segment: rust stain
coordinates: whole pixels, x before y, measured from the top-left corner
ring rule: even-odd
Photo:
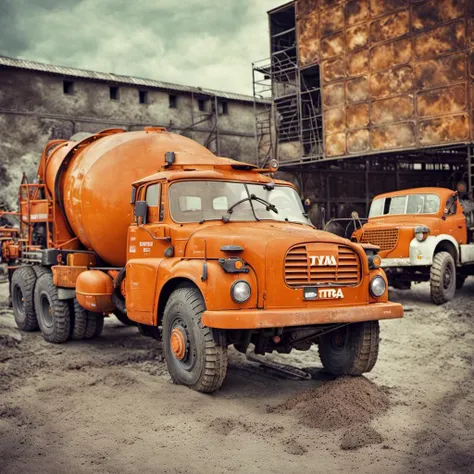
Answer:
[[[417,57],[421,59],[430,59],[443,54],[456,51],[465,47],[465,43],[466,35],[464,22],[459,21],[451,24],[434,29],[424,33],[422,33],[415,37],[415,52]]]
[[[410,92],[413,88],[413,69],[409,66],[401,67],[370,75],[370,87],[372,98],[379,98],[401,93]]]
[[[345,108],[336,108],[334,109],[330,109],[325,112],[324,117],[324,121],[325,131],[328,133],[332,133],[345,130]]]
[[[474,18],[470,18],[468,22],[469,36],[471,46],[474,46]],[[474,17],[474,13],[473,11],[473,15]],[[473,4],[474,6],[474,3]]]
[[[373,43],[394,39],[403,36],[409,32],[409,12],[405,10],[384,17],[371,23],[370,28],[370,36]]]
[[[455,55],[446,56],[436,59],[429,60],[417,63],[415,66],[416,87],[421,89],[441,86],[466,79],[466,63],[464,54],[453,54]]]
[[[420,122],[420,145],[432,145],[453,142],[465,141],[469,139],[469,119],[468,115],[461,115],[457,116],[453,116],[437,118]]]
[[[365,47],[369,41],[369,28],[367,24],[363,24],[350,28],[346,29],[346,38],[347,50],[352,51]]]
[[[346,136],[344,132],[338,133],[326,135],[325,140],[325,148],[327,156],[340,156],[345,154],[345,146]]]
[[[322,8],[329,8],[338,4],[342,1],[340,0],[320,0],[321,9]],[[313,0],[312,2],[314,7],[315,2],[316,4],[318,0]]]
[[[474,78],[474,50],[470,52],[469,56],[470,70],[470,74],[471,78]]]
[[[328,58],[340,55],[344,53],[345,47],[344,37],[343,33],[339,33],[334,35],[326,37],[321,40],[321,46],[320,46],[322,58]],[[317,41],[316,37],[313,41]]]
[[[358,78],[346,81],[346,102],[349,104],[360,102],[367,100],[369,95],[368,79],[362,76]]]
[[[345,62],[343,57],[337,57],[339,58],[330,59],[323,62],[322,75],[323,81],[326,83],[335,81],[344,78],[345,74]]]
[[[359,130],[349,131],[347,135],[347,148],[349,153],[353,154],[362,153],[368,151],[370,146],[370,135],[368,129],[361,129]]]
[[[319,62],[319,42],[317,39],[319,35],[319,15],[318,10],[314,8],[314,4],[312,0],[299,0],[297,3],[297,14],[298,18],[297,23],[298,49],[299,60],[302,67]]]
[[[411,122],[402,123],[392,124],[374,128],[371,132],[371,147],[375,150],[380,150],[402,148],[407,148],[415,145],[415,124]]]
[[[369,17],[369,4],[368,0],[354,0],[346,2],[345,10],[346,26],[352,26],[365,20]]]
[[[369,104],[365,103],[349,106],[348,106],[346,110],[346,124],[348,129],[358,128],[365,127],[369,124]]]
[[[417,31],[436,26],[444,22],[456,19],[464,15],[465,4],[464,0],[431,0],[429,2],[413,6],[412,13],[412,26],[414,31]]]
[[[323,86],[323,103],[325,108],[331,108],[343,105],[344,103],[344,83],[340,82],[342,83],[337,83]]]
[[[326,10],[322,10],[320,13],[320,19],[321,37],[329,35],[334,33],[344,28],[344,12],[343,7],[340,5],[333,8]]]
[[[350,76],[355,76],[365,74],[369,71],[369,54],[368,50],[362,50],[351,55],[347,56],[347,61],[346,65],[347,69],[347,74]]]
[[[371,122],[376,125],[401,121],[405,121],[414,117],[414,112],[413,95],[405,95],[402,96],[374,101],[371,105]]]
[[[406,38],[393,42],[377,46],[371,49],[371,55],[370,59],[371,69],[374,71],[380,70],[399,65],[409,62],[412,56],[412,44],[410,39]]]
[[[424,117],[427,116],[451,114],[461,112],[466,110],[466,88],[463,84],[454,86],[422,92],[417,95],[417,111],[419,115]]]
[[[389,13],[395,10],[403,7],[408,4],[408,0],[370,0],[370,8],[373,16],[377,16]]]

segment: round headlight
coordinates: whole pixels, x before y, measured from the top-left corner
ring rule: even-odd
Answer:
[[[422,232],[418,232],[414,234],[416,235],[415,236],[417,240],[421,242],[422,241],[424,240],[424,233]]]
[[[240,280],[234,283],[231,288],[231,296],[234,301],[238,303],[244,303],[250,298],[251,294],[251,287],[246,281]]]
[[[380,297],[383,295],[386,290],[386,284],[384,278],[379,275],[378,275],[373,278],[372,279],[370,283],[370,293],[375,297]]]

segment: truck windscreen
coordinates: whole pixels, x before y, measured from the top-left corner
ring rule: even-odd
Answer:
[[[287,186],[264,187],[266,185],[218,181],[184,181],[171,184],[169,192],[169,203],[172,220],[180,223],[189,222],[198,222],[212,220],[220,220],[227,216],[229,221],[271,220],[293,222],[312,225],[305,214],[301,201],[295,190]],[[271,204],[278,212],[268,208],[265,202]],[[232,208],[231,213],[226,212]]]
[[[436,214],[440,208],[440,197],[434,194],[410,194],[412,195],[388,197],[376,199],[372,202],[369,214],[369,218],[372,218],[389,215],[416,214]]]

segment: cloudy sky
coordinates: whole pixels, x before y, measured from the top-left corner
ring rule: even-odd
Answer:
[[[243,93],[252,94],[251,62],[268,57],[269,52],[267,11],[286,2],[285,0],[21,0],[0,0],[0,55],[118,74],[132,75],[166,81]]]

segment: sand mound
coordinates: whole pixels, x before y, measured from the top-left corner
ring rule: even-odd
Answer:
[[[346,431],[343,435],[341,439],[341,443],[340,447],[344,450],[348,450],[357,449],[366,446],[374,444],[378,444],[384,442],[382,437],[373,427],[366,425],[360,426],[352,427]]]
[[[304,425],[323,430],[334,430],[358,424],[364,424],[388,410],[390,404],[388,396],[373,383],[363,377],[343,377],[327,382],[313,390],[302,392],[289,399],[283,404],[278,406],[270,411],[280,413],[291,409]]]

